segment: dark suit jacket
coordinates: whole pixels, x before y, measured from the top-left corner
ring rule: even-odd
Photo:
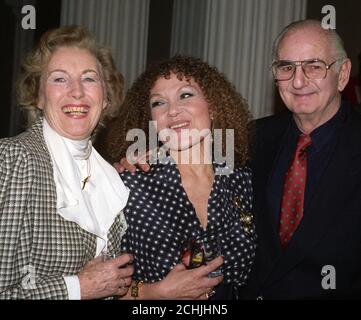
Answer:
[[[284,135],[291,120],[291,114],[287,111],[275,116],[268,117],[256,121],[256,139],[252,161],[252,166],[254,177],[255,205],[255,220],[259,241],[255,264],[248,285],[241,291],[241,297],[251,299],[261,298],[266,299],[307,299],[360,298],[361,288],[361,116],[348,106],[341,106],[347,108],[346,115],[346,120],[342,123],[338,140],[328,164],[312,197],[307,211],[287,248],[282,252],[279,242],[277,214],[269,210],[266,203],[266,192],[270,177],[281,146]],[[325,290],[321,284],[323,277],[321,273],[322,268],[328,265],[334,266],[336,273],[335,281],[336,289]]]

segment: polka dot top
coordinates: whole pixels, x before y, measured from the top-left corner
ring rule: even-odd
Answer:
[[[252,221],[244,222],[244,216],[251,218],[252,202],[251,172],[249,168],[235,169],[231,175],[216,175],[208,202],[208,221],[206,231],[201,225],[194,208],[181,184],[181,177],[176,165],[172,163],[152,165],[150,171],[146,173],[138,170],[134,173],[126,172],[121,174],[121,178],[130,190],[130,196],[124,212],[128,226],[127,232],[123,238],[123,249],[134,255],[134,278],[148,282],[158,281],[165,277],[168,273],[180,261],[183,244],[189,239],[198,239],[208,237],[217,234],[221,252],[225,259],[223,266],[224,283],[239,286],[243,285],[247,279],[254,259],[256,235]]]

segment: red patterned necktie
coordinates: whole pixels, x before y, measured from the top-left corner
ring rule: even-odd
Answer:
[[[285,248],[292,237],[303,216],[304,204],[304,198],[307,173],[307,154],[306,149],[311,143],[311,139],[310,135],[300,135],[298,141],[295,153],[291,164],[286,174],[285,178],[283,194],[281,205],[281,211],[279,232],[280,240],[282,248]]]

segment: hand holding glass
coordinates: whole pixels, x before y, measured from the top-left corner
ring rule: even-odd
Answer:
[[[218,237],[214,237],[210,239],[189,239],[183,247],[182,251],[182,255],[181,259],[184,265],[189,269],[200,267],[201,265],[205,265],[219,256],[221,256],[220,242]],[[209,273],[209,277],[216,277],[222,275],[222,271],[221,266],[215,270]]]

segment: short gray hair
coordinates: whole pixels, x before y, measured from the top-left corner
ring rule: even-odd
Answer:
[[[297,31],[301,29],[309,28],[313,27],[314,28],[318,28],[316,27],[322,28],[323,32],[323,34],[327,37],[332,49],[333,54],[335,59],[337,59],[336,68],[339,70],[344,60],[348,58],[346,51],[344,47],[344,42],[335,30],[329,30],[323,29],[321,23],[320,21],[307,19],[308,20],[301,20],[293,22],[285,27],[276,38],[273,44],[272,51],[272,62],[278,60],[278,53],[280,42],[285,38],[288,33]]]

